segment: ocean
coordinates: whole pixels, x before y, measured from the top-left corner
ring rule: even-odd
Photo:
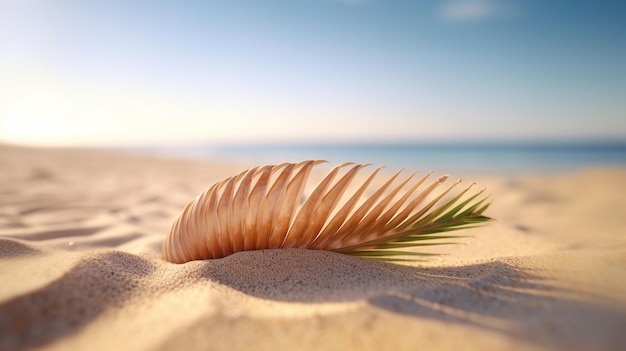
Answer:
[[[572,171],[590,167],[626,167],[626,141],[624,142],[550,143],[401,143],[305,144],[269,144],[227,145],[205,144],[171,148],[152,148],[153,152],[187,157],[216,160],[225,159],[239,163],[254,164],[293,162],[309,159],[322,159],[334,164],[350,161],[361,163],[371,162],[377,165],[385,165],[392,169],[404,168],[410,170],[468,173],[505,172],[524,173]]]

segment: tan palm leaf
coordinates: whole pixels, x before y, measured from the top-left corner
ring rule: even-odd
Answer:
[[[163,258],[171,262],[180,263],[201,259],[221,258],[240,251],[265,249],[292,248],[327,250],[370,258],[389,260],[402,260],[397,256],[426,256],[431,254],[404,250],[409,247],[448,244],[437,240],[460,237],[456,235],[436,235],[440,233],[476,226],[491,219],[483,214],[489,205],[481,191],[467,196],[472,184],[454,196],[448,195],[461,180],[435,195],[434,190],[448,179],[443,176],[422,187],[431,173],[415,180],[415,172],[402,181],[397,180],[401,171],[396,172],[377,188],[370,190],[370,185],[382,167],[378,168],[354,185],[358,172],[369,164],[347,163],[334,167],[302,202],[303,194],[313,168],[324,161],[309,160],[298,163],[288,163],[255,167],[215,184],[189,203],[175,222],[163,245]]]

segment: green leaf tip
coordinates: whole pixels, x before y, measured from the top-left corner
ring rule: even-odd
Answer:
[[[368,241],[334,250],[341,253],[371,259],[394,262],[424,261],[414,259],[414,257],[423,257],[438,256],[442,254],[413,251],[397,250],[431,246],[460,244],[458,242],[442,241],[438,240],[454,239],[467,237],[471,235],[436,235],[457,231],[477,228],[483,226],[494,219],[483,214],[491,205],[490,196],[480,197],[485,193],[485,188],[473,194],[467,195],[475,184],[473,183],[448,200],[442,200],[461,180],[457,181],[422,208],[415,208],[415,214],[395,230]],[[442,177],[436,181],[440,183],[446,179]],[[398,256],[405,256],[408,258],[398,258]]]

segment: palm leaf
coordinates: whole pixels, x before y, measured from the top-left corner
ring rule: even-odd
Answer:
[[[437,254],[407,250],[418,247],[456,244],[445,240],[462,238],[466,235],[440,235],[448,232],[478,227],[491,219],[482,213],[490,207],[483,190],[472,193],[473,184],[458,193],[452,193],[460,180],[437,194],[436,189],[448,179],[445,175],[424,186],[432,172],[416,180],[415,172],[402,180],[400,170],[379,184],[378,188],[372,185],[381,168],[377,168],[363,179],[359,180],[359,173],[367,164],[346,163],[333,168],[305,198],[304,202],[300,202],[313,168],[324,161],[305,161],[298,163],[288,163],[253,168],[214,185],[191,202],[175,222],[163,246],[163,257],[170,262],[180,263],[198,259],[221,258],[240,251],[264,249],[293,248],[326,250],[373,259],[396,261],[412,260],[418,257],[429,257]]]

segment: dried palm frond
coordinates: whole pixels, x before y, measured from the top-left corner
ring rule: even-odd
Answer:
[[[460,180],[438,194],[432,193],[448,176],[440,177],[430,184],[420,189],[432,172],[417,180],[414,173],[401,181],[396,181],[402,170],[397,172],[376,189],[368,189],[382,167],[377,168],[355,186],[351,186],[359,171],[370,164],[346,163],[333,168],[301,203],[303,194],[313,168],[324,161],[309,161],[258,166],[215,184],[188,204],[174,224],[163,246],[163,258],[169,262],[180,263],[201,259],[221,258],[240,251],[261,249],[296,248],[326,250],[376,259],[403,260],[397,256],[428,256],[432,254],[404,250],[411,247],[448,244],[437,240],[461,237],[457,235],[440,235],[446,232],[473,227],[489,220],[483,213],[489,205],[481,191],[467,196],[472,184],[454,196],[448,195]],[[333,182],[343,168],[351,166],[337,181]]]

